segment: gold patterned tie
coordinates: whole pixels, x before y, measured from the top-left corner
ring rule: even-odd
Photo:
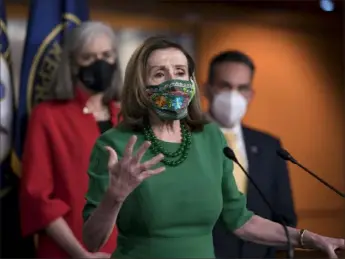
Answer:
[[[235,163],[234,164],[233,175],[234,175],[238,188],[241,192],[245,194],[247,190],[247,178],[246,176],[239,166]],[[236,141],[236,137],[234,133],[230,132],[225,132],[224,135],[226,139],[228,144],[233,150],[239,163],[244,166],[244,160],[243,156],[242,156]]]

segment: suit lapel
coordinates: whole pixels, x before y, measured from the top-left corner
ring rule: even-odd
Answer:
[[[255,138],[251,133],[252,133],[249,128],[244,127],[242,128],[243,132],[243,135],[248,163],[248,171],[251,177],[256,183],[260,185],[260,166],[261,160],[260,162],[261,150],[259,144]],[[250,204],[251,202],[255,202],[255,195],[256,191],[254,186],[248,182],[247,197],[248,206],[251,207]]]

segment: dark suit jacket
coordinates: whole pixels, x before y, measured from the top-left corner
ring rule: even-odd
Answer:
[[[276,150],[281,147],[280,141],[276,138],[270,135],[247,127],[243,127],[243,134],[249,166],[249,173],[269,201],[276,213],[284,217],[286,223],[290,226],[296,226],[297,222],[297,218],[295,213],[290,184],[289,176],[286,162],[276,155]],[[213,231],[213,236],[216,258],[275,258],[275,250],[274,248],[243,241],[227,230],[219,219]],[[278,221],[271,212],[253,185],[248,182],[247,201],[247,208],[260,216],[274,221]]]

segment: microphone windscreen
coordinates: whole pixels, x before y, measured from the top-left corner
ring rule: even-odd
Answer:
[[[285,160],[291,160],[292,157],[291,156],[285,149],[281,148],[276,151],[276,152],[278,156]]]
[[[229,147],[224,147],[223,152],[225,156],[235,162],[237,162],[237,159],[233,150]]]

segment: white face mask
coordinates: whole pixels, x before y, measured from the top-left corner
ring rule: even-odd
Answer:
[[[230,128],[240,123],[244,116],[247,110],[247,106],[248,104],[246,99],[237,91],[231,90],[233,91],[225,91],[218,94],[214,97],[211,107],[212,114],[216,120],[220,122],[224,126]]]

